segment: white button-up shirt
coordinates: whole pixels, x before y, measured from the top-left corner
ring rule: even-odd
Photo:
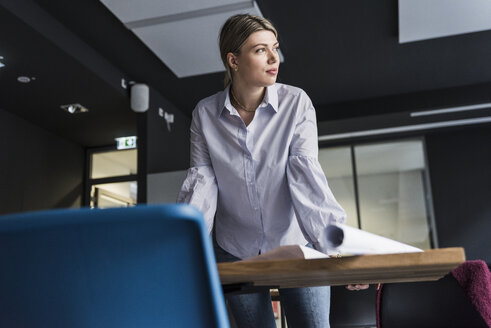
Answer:
[[[344,222],[346,214],[332,194],[318,160],[318,140],[315,110],[307,94],[299,88],[277,83],[267,88],[264,99],[257,109],[253,119],[247,127],[229,100],[229,88],[199,102],[192,114],[191,135],[191,165],[178,197],[178,201],[192,204],[203,212],[209,233],[215,223],[217,242],[223,249],[240,258],[246,258],[258,255],[281,245],[297,244],[304,245],[309,241],[317,249],[324,252],[329,251],[322,237],[326,226],[333,222]]]

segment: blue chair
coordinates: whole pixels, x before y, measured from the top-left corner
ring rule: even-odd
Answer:
[[[59,210],[0,216],[0,327],[71,327],[145,327],[229,327],[225,305],[217,271],[211,242],[199,211],[188,205],[165,205],[99,210],[80,209],[76,210]]]

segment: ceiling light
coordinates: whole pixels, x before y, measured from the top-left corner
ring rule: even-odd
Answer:
[[[19,76],[17,79],[17,81],[23,83],[27,83],[31,82],[31,78],[30,78],[26,76]]]
[[[485,108],[489,108],[491,107],[491,103],[482,103],[484,104],[479,104],[463,106],[446,108],[443,108],[435,110],[421,111],[409,113],[411,117],[423,116],[432,115],[444,114],[449,113],[467,111],[481,109]]]
[[[385,134],[400,133],[404,132],[425,130],[441,128],[447,127],[462,126],[476,124],[487,123],[491,123],[491,117],[478,117],[476,118],[462,119],[458,120],[434,122],[401,126],[390,127],[377,129],[357,131],[335,134],[320,136],[318,137],[318,141],[323,141],[344,139],[348,139],[360,137],[373,136],[377,136]]]
[[[77,104],[69,104],[60,106],[61,108],[71,114],[75,114],[88,112],[89,110],[85,107],[80,104],[76,103]]]
[[[0,61],[0,68],[5,66],[5,64],[4,64]],[[2,56],[0,56],[0,60],[1,60],[5,58]]]

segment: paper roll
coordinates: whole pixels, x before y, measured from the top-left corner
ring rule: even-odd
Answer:
[[[397,241],[342,224],[334,224],[328,226],[325,230],[325,235],[326,245],[342,254],[380,254],[401,253],[422,252],[423,250]]]

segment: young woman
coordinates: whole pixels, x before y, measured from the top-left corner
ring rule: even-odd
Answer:
[[[226,69],[225,90],[199,102],[193,113],[191,129],[191,165],[177,201],[191,203],[203,211],[209,232],[215,225],[215,252],[218,262],[234,261],[258,255],[282,245],[294,244],[309,245],[323,252],[329,252],[321,237],[326,226],[333,222],[345,222],[345,213],[332,194],[318,160],[318,142],[315,110],[307,94],[301,89],[276,82],[279,66],[277,31],[267,19],[251,15],[237,15],[229,18],[221,29],[219,45],[222,59]],[[330,287],[325,287],[280,289],[280,298],[290,327],[329,327]],[[275,327],[269,292],[245,294],[228,297],[229,305],[238,327]]]

